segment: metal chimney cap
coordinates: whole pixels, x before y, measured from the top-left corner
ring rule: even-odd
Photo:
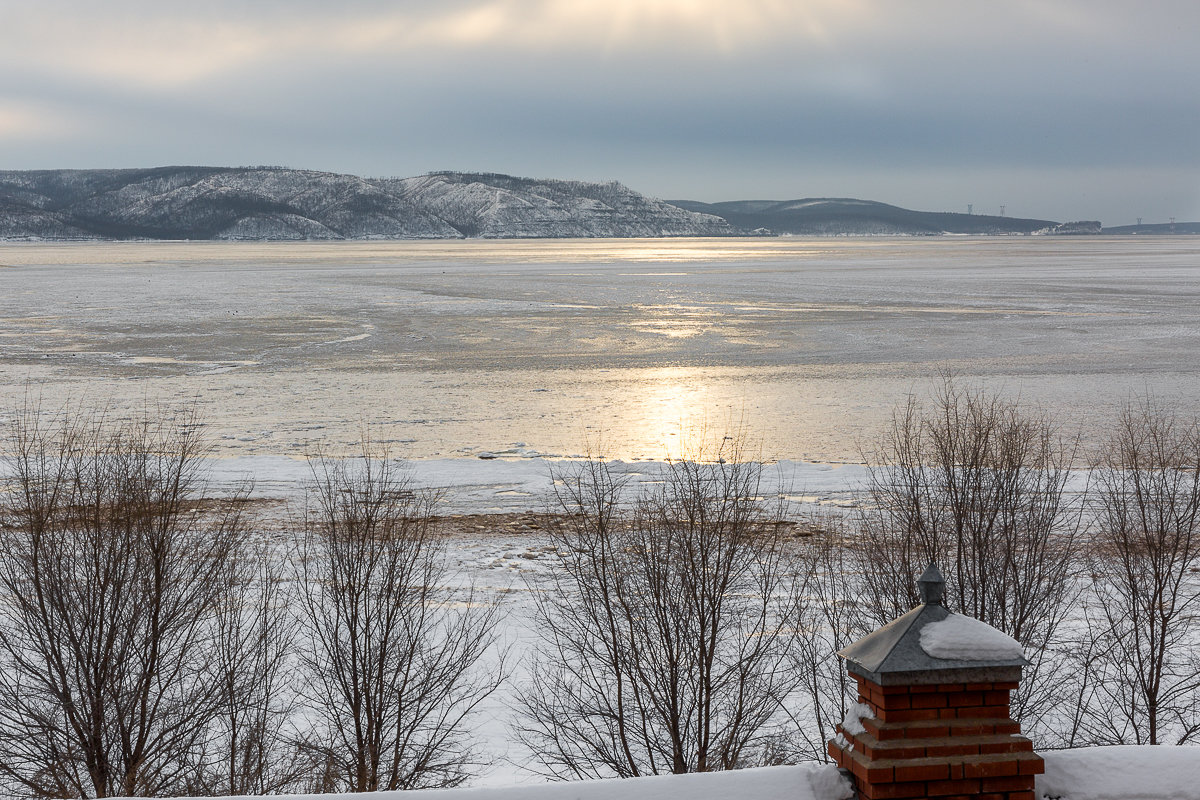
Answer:
[[[905,614],[839,651],[838,655],[847,660],[849,671],[881,685],[926,685],[948,683],[981,683],[1019,681],[1022,667],[1030,664],[1024,657],[971,659],[950,659],[931,656],[920,643],[921,632],[926,625],[944,620],[951,615],[944,603],[945,582],[941,572],[932,562],[918,580],[922,603]]]
[[[932,561],[917,581],[920,595],[921,603],[925,605],[944,605],[945,585],[944,576]]]

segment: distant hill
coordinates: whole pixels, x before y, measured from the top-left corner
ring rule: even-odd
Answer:
[[[938,212],[914,211],[878,202],[846,198],[812,198],[788,201],[737,201],[712,204],[681,200],[669,201],[683,209],[718,216],[740,231],[812,236],[857,235],[1018,234],[1055,231],[1060,223],[1045,220]]]
[[[1104,233],[1122,235],[1200,235],[1200,222],[1186,222],[1182,223],[1169,223],[1116,226],[1104,229]]]
[[[645,196],[619,183],[529,179],[490,173],[439,172],[410,178],[364,178],[352,175],[272,167],[211,167],[171,166],[147,169],[0,171],[0,240],[183,239],[263,240],[629,237],[768,235],[831,236],[835,235],[1048,234],[1149,234],[1200,233],[1200,223],[1131,226],[1102,230],[1099,221],[1070,222],[910,210],[878,202],[845,198],[705,203],[684,200],[664,201]]]
[[[734,231],[726,221],[646,197],[618,183],[534,180],[494,174],[440,173],[405,179],[366,179],[350,175],[279,168],[164,167],[149,169],[0,172],[0,239],[68,240],[75,239],[220,239],[239,240],[503,238],[510,237],[636,237],[732,235]]]

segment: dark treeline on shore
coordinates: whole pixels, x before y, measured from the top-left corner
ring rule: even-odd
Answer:
[[[517,655],[502,640],[500,622],[509,609],[500,593],[473,587],[450,569],[446,541],[433,530],[435,496],[415,485],[404,465],[366,442],[351,458],[314,455],[306,499],[284,541],[263,537],[245,512],[249,487],[217,494],[205,487],[203,427],[188,409],[161,409],[123,420],[78,407],[47,413],[30,404],[14,412],[4,440],[0,525],[0,791],[15,797],[90,797],[354,792],[461,785],[488,765],[473,722],[482,703],[507,681],[518,701],[510,736],[526,748],[528,768],[555,780],[708,771],[825,758],[825,743],[856,698],[836,651],[919,603],[916,578],[930,561],[943,568],[950,609],[982,620],[1020,641],[1030,662],[1011,708],[1039,749],[1113,743],[1188,744],[1200,736],[1200,428],[1146,397],[1131,401],[1087,454],[1048,415],[948,377],[925,401],[909,400],[877,439],[859,508],[817,515],[814,535],[795,536],[785,497],[763,496],[765,464],[753,457],[745,431],[697,443],[689,456],[668,462],[659,481],[634,487],[597,457],[558,467],[544,532],[556,555],[546,577],[530,578],[532,646]]]

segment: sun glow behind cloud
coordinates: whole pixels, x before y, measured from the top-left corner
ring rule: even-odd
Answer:
[[[373,7],[294,15],[258,16],[170,12],[149,8],[137,16],[106,13],[101,5],[58,18],[25,12],[6,20],[7,34],[0,33],[0,61],[90,81],[115,81],[134,86],[163,89],[179,87],[256,64],[290,59],[420,53],[430,51],[492,49],[528,57],[581,50],[604,54],[644,53],[657,56],[674,51],[734,55],[768,44],[827,46],[836,30],[848,28],[866,13],[861,0],[811,0],[803,4],[774,0],[747,0],[734,4],[719,0],[487,0],[421,9],[404,6],[399,10]]]
[[[761,44],[787,38],[800,42],[828,42],[833,28],[851,21],[861,12],[861,3],[851,0],[798,3],[775,0],[744,0],[738,4],[719,0],[496,0],[470,9],[429,20],[424,33],[444,41],[478,45],[487,43],[554,50],[573,47],[601,47],[609,51],[684,47],[731,53]]]
[[[45,108],[38,105],[0,101],[0,141],[26,140],[62,137],[70,133],[74,121],[68,113],[55,109]]]

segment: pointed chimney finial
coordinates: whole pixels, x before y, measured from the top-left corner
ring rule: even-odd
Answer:
[[[945,582],[942,573],[932,561],[917,581],[922,604],[929,605],[944,605]]]

